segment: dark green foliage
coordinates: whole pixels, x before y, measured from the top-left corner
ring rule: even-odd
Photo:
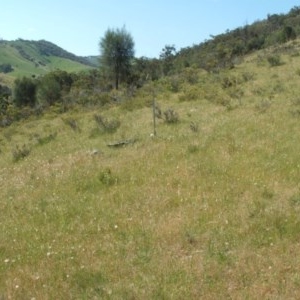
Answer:
[[[122,29],[118,29],[114,30],[108,29],[103,37],[100,42],[100,49],[101,55],[100,60],[101,68],[105,69],[107,75],[114,79],[115,88],[118,89],[120,81],[125,79],[129,76],[131,69],[131,63],[134,57],[134,42],[132,37],[126,30],[124,26]]]
[[[8,73],[13,71],[13,66],[12,68],[11,64],[0,64],[0,73]]]
[[[39,85],[38,90],[38,97],[41,102],[45,104],[52,105],[56,102],[60,100],[61,96],[61,89],[60,85],[56,80],[54,77],[46,75],[42,80]]]
[[[111,81],[106,79],[104,74],[97,70],[94,69],[87,72],[83,72],[76,74],[71,75],[73,80],[69,94],[69,97],[74,99],[78,104],[85,106],[91,107],[98,106],[102,106],[106,104],[114,102],[115,98],[113,96],[111,92],[112,88],[113,88],[110,82]],[[63,93],[66,94],[66,89],[64,89]]]
[[[196,66],[204,69],[208,71],[218,72],[221,68],[232,68],[236,62],[238,58],[253,51],[266,48],[267,47],[295,39],[300,33],[299,21],[300,15],[300,7],[295,7],[286,15],[280,14],[268,15],[267,19],[261,21],[257,21],[250,25],[243,26],[216,36],[211,36],[211,39],[194,46],[181,49],[174,57],[172,63],[175,70],[183,69],[188,66]]]
[[[157,59],[152,59],[144,57],[140,57],[142,58],[135,58],[133,64],[132,69],[131,76],[134,76],[132,83],[134,83],[137,87],[141,87],[143,84],[149,80],[154,81],[154,80],[158,80],[161,76],[162,75],[161,68],[161,61]]]
[[[174,68],[174,60],[176,53],[176,49],[174,45],[166,45],[162,50],[161,55],[160,53],[160,58],[162,62],[163,75],[168,75]]]
[[[70,74],[65,71],[57,70],[52,72],[51,72],[44,76],[39,80],[38,89],[38,97],[39,101],[43,103],[43,104],[52,105],[56,102],[60,102],[62,97],[70,92],[73,83],[76,78],[76,75]]]
[[[6,86],[2,86],[0,83],[0,115],[4,115],[6,113],[8,105],[9,105],[9,98],[11,94],[11,90]]]
[[[30,78],[24,77],[20,79],[16,79],[14,83],[14,95],[13,99],[15,104],[18,106],[33,106],[36,102],[36,91],[37,85],[35,80]]]
[[[106,83],[104,79],[99,70],[94,69],[87,71],[83,71],[77,74],[72,74],[71,76],[72,82],[70,86],[68,87],[77,88],[81,90],[89,90],[89,91],[98,87],[101,86],[103,90],[110,90],[110,88],[106,87],[105,86]],[[70,79],[68,79],[68,82],[70,82]]]
[[[7,99],[11,94],[12,93],[9,87],[0,84],[0,98],[3,98]]]
[[[297,35],[294,28],[290,26],[285,26],[282,31],[281,36],[281,41],[283,42],[287,42],[287,41],[296,39]]]

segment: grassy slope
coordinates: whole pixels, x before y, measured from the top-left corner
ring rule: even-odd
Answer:
[[[254,77],[226,90],[221,88],[220,76],[208,75],[193,87],[200,96],[194,101],[177,101],[185,96],[165,92],[157,96],[162,109],[171,106],[181,116],[178,124],[168,125],[159,120],[157,137],[151,138],[152,119],[150,107],[129,111],[120,107],[92,112],[74,112],[62,115],[49,114],[41,119],[34,119],[0,130],[0,208],[1,214],[0,263],[0,294],[10,299],[93,299],[297,299],[300,284],[299,255],[300,218],[299,161],[300,146],[298,85],[300,65],[300,56],[288,54],[281,57],[285,64],[271,68],[265,60],[266,54],[262,52],[248,57],[242,64],[222,75],[237,79],[251,73]],[[95,112],[121,121],[121,127],[114,133],[90,137],[96,125],[92,119]],[[12,150],[24,144],[31,148],[31,155],[16,163],[12,161]],[[106,147],[108,142],[133,137],[137,138],[137,143],[118,149]],[[78,121],[81,131],[73,131],[66,123],[68,117]],[[230,99],[226,106],[213,103],[214,99]],[[191,121],[198,125],[199,130],[195,132],[189,129]],[[91,155],[92,149],[99,149],[99,155]]]
[[[0,74],[3,82],[7,84],[11,84],[16,77],[24,76],[41,75],[53,70],[58,69],[64,70],[69,72],[85,70],[89,69],[90,67],[68,59],[52,56],[48,56],[40,55],[36,48],[28,42],[15,41],[13,45],[6,42],[0,43],[0,64],[4,63],[8,63],[12,65],[15,71],[7,74]],[[34,58],[34,62],[41,62],[45,65],[40,65],[36,66],[35,63],[22,57],[18,51],[15,47],[13,47],[14,44],[21,45],[23,49],[30,57]]]

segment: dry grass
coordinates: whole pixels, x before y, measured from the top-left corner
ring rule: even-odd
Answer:
[[[297,299],[300,284],[299,255],[300,210],[299,117],[291,112],[298,109],[295,101],[297,84],[291,68],[300,69],[300,58],[281,55],[285,64],[272,68],[267,65],[257,65],[255,55],[223,76],[239,76],[245,72],[254,72],[254,78],[238,85],[244,92],[241,101],[229,97],[227,92],[216,79],[207,82],[206,91],[215,89],[219,97],[230,98],[231,105],[216,103],[211,99],[199,99],[185,102],[175,94],[158,94],[158,100],[163,108],[171,107],[180,115],[178,124],[166,124],[162,121],[158,122],[157,137],[151,137],[152,129],[151,107],[129,110],[119,107],[100,112],[71,113],[63,117],[50,115],[38,120],[29,120],[1,130],[0,147],[0,206],[2,231],[0,241],[0,298],[13,299]],[[91,133],[97,125],[93,119],[95,113],[120,121],[120,127],[114,133],[104,133],[91,137]],[[25,144],[31,149],[30,154],[17,162],[13,162],[12,151],[16,146]],[[136,137],[136,143],[117,149],[107,148],[106,143]],[[80,131],[74,131],[63,121],[65,117],[77,120]],[[196,132],[190,129],[191,121],[199,125]],[[260,103],[267,99],[271,104],[266,107]]]

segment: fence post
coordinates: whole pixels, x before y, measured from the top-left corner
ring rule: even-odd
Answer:
[[[156,104],[154,92],[153,94],[153,135],[156,136]]]

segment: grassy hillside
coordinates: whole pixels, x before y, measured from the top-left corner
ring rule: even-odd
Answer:
[[[187,69],[181,74],[161,80],[155,87],[157,101],[163,113],[169,108],[178,115],[179,121],[171,124],[158,118],[157,136],[153,136],[151,93],[145,88],[131,101],[115,106],[85,110],[80,109],[60,115],[50,111],[44,117],[34,118],[0,129],[0,208],[1,214],[0,263],[0,298],[9,299],[295,299],[299,297],[300,275],[299,263],[300,239],[300,166],[299,162],[300,144],[300,104],[298,90],[300,67],[299,40],[288,44],[251,54],[233,69],[214,74],[194,69]],[[109,147],[108,144],[129,139],[136,141],[122,147]],[[96,122],[95,114],[104,118],[106,126],[102,127]]]
[[[4,83],[11,83],[16,77],[25,76],[41,75],[58,68],[65,71],[72,72],[89,69],[96,66],[91,59],[76,56],[47,41],[37,41],[18,40],[14,41],[0,41],[0,65],[5,64],[9,64],[13,67],[13,72],[7,73],[0,73],[1,78]]]

